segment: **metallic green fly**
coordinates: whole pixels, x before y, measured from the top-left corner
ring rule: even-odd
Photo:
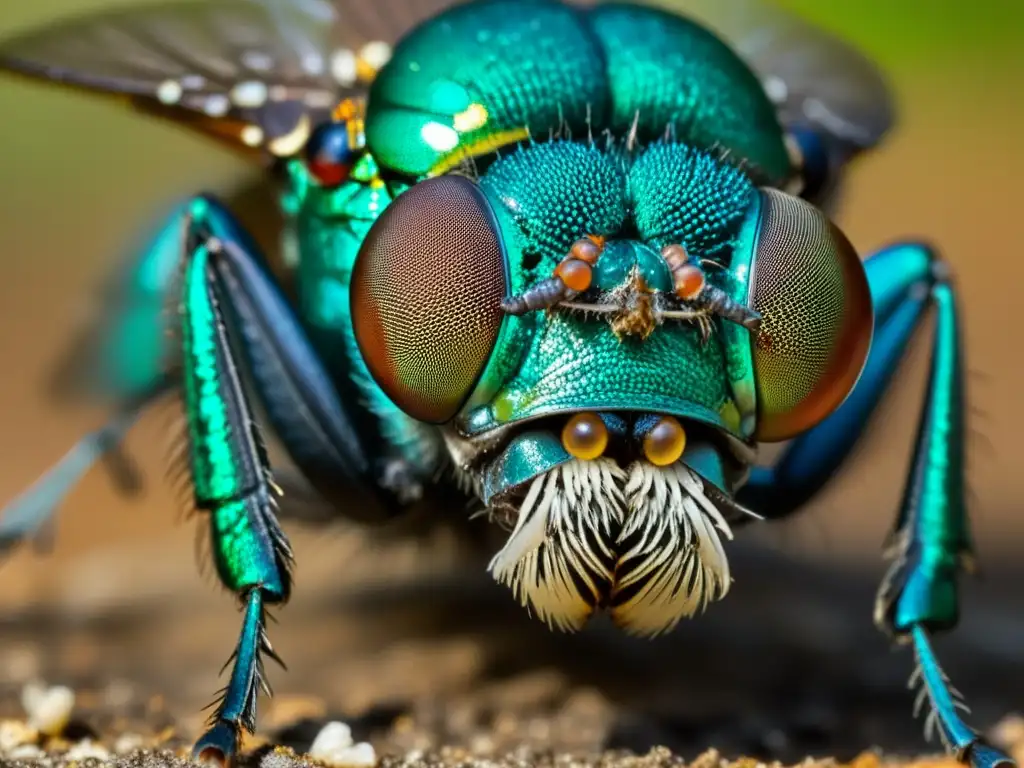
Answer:
[[[978,768],[1012,763],[960,720],[962,703],[937,664],[928,636],[958,623],[958,574],[972,562],[964,496],[964,400],[956,293],[947,266],[926,243],[898,242],[862,260],[828,215],[849,162],[878,144],[894,122],[889,89],[873,66],[845,44],[766,5],[689,0],[613,3],[546,0],[186,0],[92,15],[11,40],[0,48],[5,70],[119,97],[144,112],[177,121],[268,161],[281,185],[289,274],[275,273],[224,204],[205,194],[183,202],[124,274],[84,354],[78,384],[117,401],[116,415],[3,512],[0,539],[10,546],[37,531],[86,467],[113,450],[139,411],[168,391],[181,395],[187,424],[185,456],[196,508],[207,516],[216,571],[245,607],[231,678],[195,754],[224,760],[235,753],[242,729],[253,730],[265,656],[274,656],[265,629],[265,611],[289,598],[293,557],[277,516],[277,485],[253,414],[256,404],[316,495],[341,515],[374,523],[422,508],[449,516],[473,499],[509,534],[489,569],[528,610],[554,627],[572,631],[601,609],[629,633],[659,635],[726,595],[731,583],[726,544],[741,524],[791,515],[826,482],[848,454],[921,320],[935,315],[932,365],[912,464],[891,540],[892,565],[877,600],[876,624],[915,649],[920,702],[950,753]],[[775,467],[755,467],[758,443],[791,441]],[[163,308],[171,303],[174,334],[165,342]]]

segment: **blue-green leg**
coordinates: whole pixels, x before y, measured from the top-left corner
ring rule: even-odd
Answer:
[[[214,562],[222,583],[238,595],[245,610],[242,629],[232,660],[234,664],[230,680],[216,706],[208,730],[195,746],[196,756],[224,761],[236,752],[242,728],[254,730],[256,701],[260,688],[265,689],[262,654],[273,654],[265,632],[265,606],[286,601],[290,593],[292,552],[275,516],[276,504],[267,456],[242,385],[241,374],[229,339],[222,307],[225,295],[218,289],[213,255],[207,241],[197,243],[183,273],[181,312],[181,378],[188,432],[187,449],[196,509],[208,513]],[[202,223],[195,223],[196,231],[202,231]]]
[[[124,404],[105,425],[81,438],[67,453],[22,494],[7,504],[0,515],[0,556],[5,554],[24,541],[35,539],[53,518],[65,496],[101,457],[117,448],[146,406],[172,388],[169,380],[163,379],[156,382],[151,390]],[[123,485],[131,481],[130,476]]]
[[[967,709],[944,675],[930,646],[929,633],[953,628],[958,620],[958,579],[960,571],[971,566],[971,545],[964,496],[964,382],[956,294],[945,265],[925,245],[910,243],[890,247],[867,260],[866,265],[876,311],[876,333],[864,373],[850,397],[831,417],[792,443],[775,466],[757,471],[740,498],[770,519],[792,514],[828,481],[855,445],[867,420],[885,392],[914,332],[929,313],[935,316],[928,390],[919,421],[913,463],[888,549],[894,561],[878,594],[875,622],[888,633],[913,644],[918,665],[911,683],[921,686],[917,707],[930,701],[926,735],[937,729],[945,746],[962,761],[978,768],[1014,764],[1008,756],[988,745],[961,719],[958,709]]]
[[[174,347],[169,338],[167,313],[185,254],[200,241],[211,238],[221,243],[230,254],[258,254],[255,243],[231,214],[214,196],[204,193],[179,204],[102,291],[102,311],[80,333],[54,376],[54,392],[61,398],[111,403],[114,413],[107,424],[83,437],[48,471],[0,512],[0,555],[43,530],[70,491],[98,460],[105,459],[122,489],[128,490],[138,482],[129,459],[120,452],[123,437],[148,405],[180,385],[178,373],[167,368]],[[243,257],[221,262],[224,280],[235,293],[236,320],[247,339],[263,339],[245,346],[245,355],[271,400],[271,421],[304,474],[318,492],[354,516],[387,519],[398,499],[409,495],[401,477],[367,458],[380,441],[377,434],[360,435],[340,403],[329,376],[314,362],[317,358],[260,257]],[[388,474],[390,493],[365,492]],[[309,405],[293,408],[296,398]],[[273,363],[285,359],[287,366]]]
[[[215,210],[219,219],[230,220],[231,213],[208,197],[197,204],[192,237],[195,246],[206,248],[210,285],[219,304],[225,326],[225,344],[230,336],[238,351],[237,360],[248,374],[275,433],[302,474],[316,492],[346,516],[366,522],[382,522],[401,512],[414,493],[408,488],[422,481],[397,471],[384,459],[380,459],[383,436],[358,429],[357,413],[342,400],[334,380],[322,361],[330,350],[316,348],[259,251],[247,240],[236,240],[203,226],[207,210]]]
[[[160,226],[135,249],[132,260],[121,267],[99,296],[100,311],[76,336],[54,373],[51,390],[61,400],[84,400],[112,405],[113,414],[106,424],[81,438],[58,462],[0,512],[0,555],[38,534],[53,517],[66,496],[97,461],[104,460],[122,491],[131,491],[140,483],[130,459],[122,453],[122,440],[145,408],[175,387],[175,380],[166,373],[166,361],[170,349],[166,336],[166,312],[169,293],[182,259],[184,234],[193,199],[176,205]],[[220,233],[242,236],[229,219],[213,217],[210,225]]]
[[[194,207],[187,243],[190,251],[183,274],[181,290],[181,378],[188,429],[187,447],[196,507],[209,513],[215,563],[222,582],[242,599],[246,613],[233,661],[233,671],[207,731],[195,745],[196,756],[228,758],[235,752],[242,729],[254,730],[256,698],[263,684],[261,655],[272,653],[265,633],[265,607],[287,601],[290,590],[291,551],[276,518],[276,493],[268,460],[243,381],[249,382],[290,456],[312,485],[344,514],[365,519],[384,518],[401,508],[400,497],[375,474],[377,469],[362,451],[361,437],[291,307],[258,252],[243,243],[217,236],[206,225],[205,217],[214,203],[205,199]],[[218,206],[218,215],[229,215]]]

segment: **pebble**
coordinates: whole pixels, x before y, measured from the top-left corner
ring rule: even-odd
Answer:
[[[30,683],[25,685],[22,691],[22,705],[28,717],[29,726],[48,736],[56,736],[62,732],[70,720],[75,702],[75,694],[69,687],[61,686],[47,687],[40,683]]]
[[[315,738],[309,751],[310,755],[316,757],[335,750],[352,746],[353,742],[351,728],[345,723],[334,721],[324,726]]]
[[[23,744],[4,753],[7,758],[14,760],[35,760],[45,756],[44,751],[34,744]]]
[[[63,757],[68,761],[74,761],[92,759],[104,761],[109,759],[111,755],[106,748],[87,739],[74,744]]]
[[[144,745],[145,741],[140,735],[134,734],[125,734],[118,737],[113,746],[114,753],[121,755],[134,751],[140,748]]]
[[[350,727],[344,723],[336,721],[326,724],[314,740],[309,752],[310,757],[334,768],[369,768],[376,765],[377,759],[375,751],[371,744],[364,742],[354,744]]]
[[[0,753],[5,753],[27,744],[34,744],[38,737],[38,732],[24,723],[19,721],[8,720],[0,722]]]
[[[374,747],[369,742],[360,742],[336,754],[334,760],[334,765],[339,766],[347,766],[353,768],[370,768],[376,765],[377,759]]]

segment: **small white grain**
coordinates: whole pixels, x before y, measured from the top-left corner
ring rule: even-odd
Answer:
[[[119,755],[128,753],[139,749],[145,744],[145,740],[140,735],[134,734],[125,734],[118,737],[113,746],[114,752]]]
[[[68,762],[91,759],[104,761],[109,759],[111,756],[107,749],[87,739],[73,745],[65,754],[64,757]]]
[[[335,768],[371,768],[377,764],[377,758],[374,747],[369,742],[361,742],[351,746],[337,751],[331,756],[326,758],[326,762]]]
[[[60,734],[70,720],[75,702],[75,693],[67,686],[56,686],[47,688],[37,683],[29,683],[22,690],[22,704],[28,716],[29,726],[47,735],[54,736]]]
[[[321,758],[354,745],[350,727],[345,723],[333,721],[324,726],[313,741],[309,751],[310,757]]]
[[[12,760],[37,760],[45,756],[45,752],[37,746],[33,744],[23,744],[4,753],[6,757]]]
[[[0,721],[0,753],[6,753],[21,746],[35,742],[38,737],[38,733],[23,722],[12,720]]]

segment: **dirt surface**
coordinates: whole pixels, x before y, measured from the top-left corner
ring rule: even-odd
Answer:
[[[268,668],[277,696],[260,702],[260,735],[246,743],[249,764],[270,768],[288,765],[289,753],[272,750],[275,745],[305,752],[327,721],[347,722],[356,741],[370,741],[385,764],[560,764],[669,765],[685,759],[716,766],[719,758],[796,763],[808,757],[851,761],[875,746],[894,756],[928,753],[905,683],[913,663],[908,649],[893,650],[869,622],[875,577],[802,563],[757,543],[733,545],[736,585],[726,599],[668,637],[654,641],[631,640],[600,620],[576,636],[556,635],[526,615],[485,573],[482,562],[455,556],[452,546],[373,543],[357,532],[298,533],[301,596],[277,612],[270,636],[291,670]],[[99,744],[105,752],[158,746],[170,752],[121,757],[118,765],[176,765],[170,756],[185,749],[203,727],[201,710],[221,684],[215,676],[233,644],[239,620],[229,595],[197,587],[188,561],[110,549],[65,570],[51,585],[50,599],[4,615],[0,623],[0,719],[24,720],[22,690],[33,679],[68,686],[77,694],[72,720],[61,740],[19,739],[43,746],[50,756],[70,748],[73,759]],[[1024,705],[1024,629],[1019,592],[1022,574],[998,571],[996,583],[968,584],[962,629],[937,643],[947,671],[973,707],[972,722],[1004,741],[1024,741],[1024,723],[1003,719]]]

